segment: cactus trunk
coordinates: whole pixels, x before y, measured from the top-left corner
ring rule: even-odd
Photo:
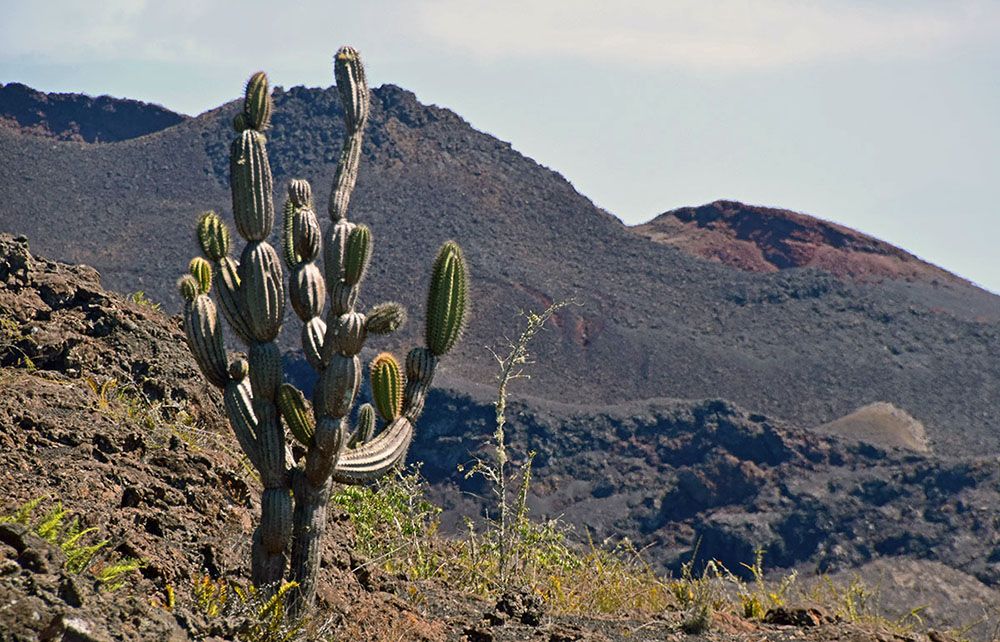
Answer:
[[[315,600],[318,570],[320,565],[320,548],[327,521],[327,508],[332,488],[332,479],[327,479],[321,486],[314,486],[303,473],[294,474],[292,487],[295,499],[293,542],[291,558],[291,580],[298,584],[293,594],[292,610],[298,613],[304,612],[312,606]]]

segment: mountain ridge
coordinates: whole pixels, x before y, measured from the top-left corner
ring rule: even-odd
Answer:
[[[48,93],[35,90],[21,83],[13,82],[0,85],[0,126],[32,135],[64,141],[91,143],[120,142],[156,132],[185,121],[188,117],[155,104],[104,95],[95,97],[77,93]]]
[[[585,404],[657,397],[730,399],[747,408],[806,426],[829,422],[871,402],[890,402],[926,425],[930,440],[945,452],[1000,448],[1000,437],[982,429],[983,423],[1000,422],[1000,412],[990,400],[1000,393],[1000,351],[993,339],[1000,314],[1000,298],[964,283],[893,280],[857,283],[811,267],[762,274],[737,270],[646,239],[577,192],[562,176],[513,151],[510,145],[473,129],[454,111],[420,104],[411,92],[386,84],[375,90],[351,218],[368,223],[375,233],[375,256],[364,305],[387,299],[401,300],[420,320],[426,274],[436,246],[450,237],[463,243],[472,269],[475,312],[467,339],[448,366],[459,377],[486,383],[492,380],[492,360],[483,348],[507,333],[519,310],[538,309],[552,301],[574,298],[582,304],[561,310],[537,357],[561,375],[537,381],[534,395]],[[35,249],[61,259],[96,266],[110,286],[124,292],[141,290],[176,310],[173,282],[195,250],[190,231],[199,212],[213,208],[230,217],[226,171],[234,102],[143,138],[98,145],[54,142],[0,128],[0,161],[9,173],[0,184],[0,227],[29,237]],[[310,178],[322,210],[338,153],[342,129],[336,90],[296,87],[275,92],[273,126],[267,133],[278,189],[293,177]],[[420,324],[413,324],[386,347],[399,350],[417,338]],[[295,348],[294,331],[284,345]]]

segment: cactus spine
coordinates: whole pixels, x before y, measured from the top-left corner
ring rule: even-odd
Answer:
[[[428,298],[426,346],[411,349],[403,370],[393,355],[382,352],[371,366],[373,397],[385,424],[379,431],[375,408],[369,403],[359,407],[353,431],[348,422],[363,378],[359,354],[369,335],[387,335],[406,323],[406,309],[393,301],[377,305],[367,315],[357,309],[358,296],[373,252],[372,230],[347,220],[347,209],[357,177],[363,133],[369,114],[369,91],[358,51],[346,46],[336,54],[334,69],[346,130],[328,207],[331,222],[321,231],[308,181],[291,180],[283,213],[282,258],[267,241],[274,224],[271,175],[264,132],[269,125],[272,107],[266,74],[258,71],[247,84],[243,110],[234,120],[235,133],[230,159],[233,212],[238,233],[246,242],[238,262],[230,256],[231,239],[227,226],[215,212],[204,213],[197,225],[197,236],[204,258],[193,259],[179,285],[185,300],[184,327],[191,352],[207,380],[223,390],[226,412],[235,436],[262,480],[261,519],[252,543],[253,582],[264,590],[274,590],[285,578],[296,582],[293,605],[299,613],[314,602],[320,542],[326,527],[326,509],[333,483],[364,483],[386,474],[404,459],[439,359],[452,348],[462,332],[468,307],[468,277],[459,245],[449,241],[441,249],[434,264]],[[287,290],[292,309],[303,323],[301,339],[305,357],[319,375],[311,406],[297,388],[282,381],[280,353],[275,341],[283,319],[285,294],[282,261],[289,272]],[[246,357],[227,362],[218,309],[246,348]],[[297,461],[286,443],[285,428],[306,450]],[[322,254],[323,271],[313,263]],[[208,294],[214,291],[218,308]]]

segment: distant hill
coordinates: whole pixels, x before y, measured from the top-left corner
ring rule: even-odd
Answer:
[[[538,368],[530,393],[569,404],[613,403],[658,397],[728,399],[746,408],[803,426],[824,424],[871,402],[890,402],[923,424],[935,453],[1000,452],[1000,361],[1000,298],[954,278],[885,278],[876,282],[856,282],[813,267],[761,273],[737,269],[643,237],[575,191],[563,177],[514,151],[509,144],[477,131],[452,111],[419,103],[412,93],[388,84],[375,90],[351,218],[370,224],[376,235],[373,266],[361,298],[363,306],[394,298],[410,306],[413,323],[389,348],[406,347],[420,331],[428,269],[437,246],[448,237],[460,240],[472,265],[474,316],[458,355],[445,361],[444,370],[465,381],[491,384],[495,366],[485,347],[512,333],[517,310],[538,309],[555,300],[574,298],[581,304],[564,310],[537,343]],[[141,138],[99,145],[57,142],[0,127],[0,229],[29,236],[33,249],[61,259],[95,265],[109,286],[125,292],[140,290],[176,310],[175,280],[195,251],[191,230],[198,213],[212,207],[229,216],[228,151],[236,105],[232,103]],[[274,120],[267,136],[278,189],[298,175],[311,180],[320,203],[326,200],[343,131],[335,89],[296,88],[275,92]],[[298,328],[290,322],[287,346],[295,347]]]
[[[950,273],[888,243],[863,234],[847,227],[788,210],[748,205],[738,202],[720,200],[703,206],[679,208],[665,213],[646,223],[631,229],[655,241],[673,246],[701,257],[748,271],[765,273],[794,268],[815,267],[842,278],[860,281],[875,281],[887,279],[956,282],[963,281]]]
[[[96,98],[75,93],[43,93],[17,82],[0,85],[0,127],[10,128],[27,134],[60,140],[93,143],[123,141],[156,132],[184,121],[188,118],[159,106],[138,101],[101,96]]]

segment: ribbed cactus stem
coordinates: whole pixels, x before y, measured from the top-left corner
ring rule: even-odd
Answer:
[[[265,342],[274,340],[280,330],[284,308],[284,291],[281,264],[274,249],[267,242],[260,241],[248,243],[243,253],[239,268],[241,301],[252,336],[256,341]]]
[[[207,295],[200,293],[186,302],[184,312],[184,328],[190,348],[200,369],[208,380],[219,388],[224,387],[229,379],[222,331],[215,305]],[[190,281],[182,283],[182,290],[190,290]]]
[[[233,203],[233,212],[237,230],[243,238],[249,241],[263,241],[270,234],[274,216],[272,189],[272,177],[266,150],[266,137],[256,129],[246,129],[231,144],[230,175]]]
[[[433,267],[427,306],[426,337],[426,345],[437,357],[446,354],[458,340],[465,326],[468,303],[468,285],[467,268],[460,248],[457,243],[450,241],[442,246]]]
[[[210,263],[203,258],[199,257],[194,257],[189,264],[189,271],[197,282],[199,294],[208,294],[211,288],[212,280],[212,269]]]
[[[293,230],[295,207],[289,198],[283,207],[282,213],[284,234],[282,247],[283,251],[283,258],[287,267],[292,270],[299,264],[301,259],[295,249],[294,244],[295,243]]]
[[[209,211],[202,214],[200,218],[196,229],[198,241],[204,255],[209,261],[217,261],[228,255],[230,250],[230,235],[228,227],[214,211]]]
[[[193,301],[201,292],[197,278],[189,274],[183,276],[179,279],[177,284],[179,292],[184,300],[187,302]]]
[[[231,257],[225,256],[218,261],[214,275],[217,296],[224,315],[233,330],[244,343],[249,343],[251,339],[250,325],[243,305],[241,293],[241,280],[239,276],[237,264]]]
[[[356,285],[362,280],[368,267],[372,252],[372,237],[370,228],[362,224],[354,227],[348,237],[344,260],[343,281],[349,285]]]
[[[404,388],[405,384],[398,362],[391,353],[384,352],[375,357],[370,366],[370,378],[373,402],[380,414],[387,423],[392,421],[402,414]]]
[[[359,407],[357,415],[357,426],[348,443],[348,447],[353,449],[371,440],[374,435],[376,422],[376,416],[374,407],[370,403],[365,403]]]
[[[304,446],[310,446],[315,429],[315,423],[304,395],[294,386],[288,383],[280,385],[277,400],[280,413],[293,436]]]
[[[244,128],[248,127],[261,132],[268,127],[272,108],[268,79],[264,72],[260,71],[252,75],[246,86],[243,113],[244,118],[243,127],[237,127],[237,131],[243,131]]]

